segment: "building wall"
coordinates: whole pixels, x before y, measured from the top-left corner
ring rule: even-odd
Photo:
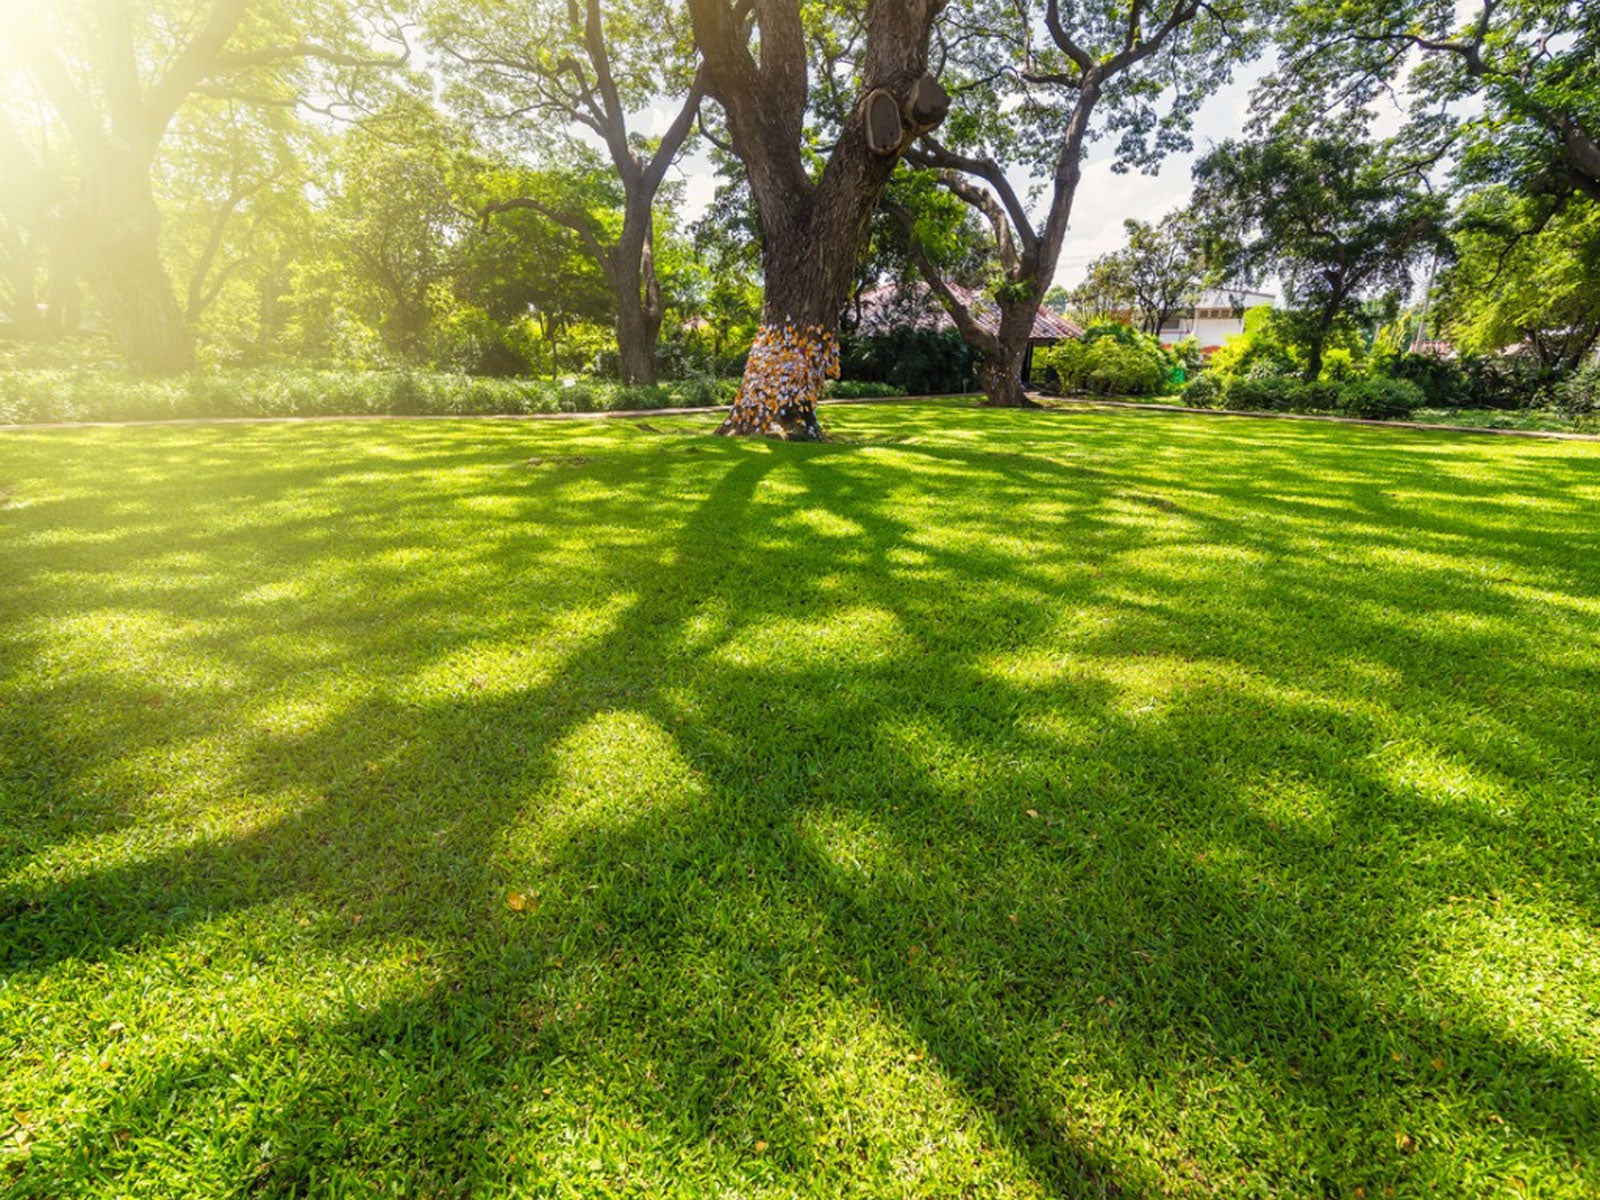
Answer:
[[[1202,347],[1222,346],[1230,337],[1243,333],[1244,327],[1243,318],[1219,317],[1182,318],[1176,325],[1162,330],[1158,339],[1164,343],[1175,343],[1191,336],[1195,337]]]

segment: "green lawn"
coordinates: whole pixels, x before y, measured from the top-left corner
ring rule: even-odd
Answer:
[[[1055,1196],[1595,1196],[1600,1172],[1600,445],[1123,412],[1008,413],[929,404],[827,410],[834,445],[741,444],[704,436],[712,421],[556,424],[474,422],[112,429],[0,434],[0,1190],[10,1195]]]

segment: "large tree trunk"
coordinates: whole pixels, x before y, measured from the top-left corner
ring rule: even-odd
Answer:
[[[140,373],[171,374],[194,368],[194,343],[160,254],[160,217],[150,186],[149,165],[124,149],[108,147],[84,165],[81,258],[86,276],[97,297],[103,315],[130,368]]]
[[[757,0],[753,10],[759,33],[759,57],[753,55],[747,13],[720,0],[690,0],[690,10],[710,93],[722,104],[733,146],[744,165],[762,227],[765,286],[762,325],[748,359],[739,394],[720,432],[815,441],[823,437],[815,410],[826,380],[838,374],[838,322],[850,294],[856,261],[873,209],[909,139],[943,121],[949,98],[926,73],[929,28],[944,0],[868,0],[861,71],[864,87],[819,177],[813,179],[803,152],[807,98],[806,40],[798,0]],[[870,141],[867,120],[869,108],[876,113]]]
[[[985,357],[978,367],[978,377],[985,394],[982,406],[1005,408],[1036,408],[1040,406],[1027,395],[1022,386],[1022,370],[1026,347],[1024,342],[1023,353],[1014,353],[1014,348],[1007,345],[1001,354]]]
[[[878,190],[870,191],[870,200],[853,190],[820,197],[807,210],[775,199],[762,211],[765,290],[762,323],[748,358],[737,398],[719,433],[770,436],[793,440],[824,440],[815,409],[828,380],[839,378],[839,320],[850,294],[856,258]]]
[[[982,348],[983,358],[979,368],[979,378],[985,392],[984,405],[990,407],[1035,408],[1040,406],[1028,397],[1023,388],[1023,372],[1042,293],[1037,277],[1022,288],[1020,295],[1007,294],[998,300],[1000,318],[994,339],[986,339]]]

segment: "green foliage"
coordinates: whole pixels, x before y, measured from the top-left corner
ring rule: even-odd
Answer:
[[[1226,378],[1213,370],[1209,370],[1188,381],[1181,394],[1183,403],[1191,407],[1217,409],[1223,407],[1226,390]]]
[[[1555,406],[1558,411],[1567,416],[1587,417],[1600,414],[1600,362],[1590,362],[1561,381],[1554,389]]]
[[[1582,192],[1591,201],[1600,196],[1600,19],[1594,4],[1540,0],[1469,0],[1465,3],[1437,3],[1432,0],[1349,0],[1340,4],[1296,4],[1279,24],[1281,68],[1257,93],[1257,112],[1304,133],[1323,127],[1368,123],[1400,94],[1411,95],[1411,113],[1399,137],[1418,161],[1434,163],[1447,154],[1455,163],[1455,183],[1476,186],[1497,180],[1521,195],[1551,199]]]
[[[1313,381],[1321,375],[1323,354],[1339,323],[1357,322],[1367,301],[1408,292],[1416,265],[1448,250],[1444,198],[1428,190],[1397,149],[1345,139],[1308,139],[1280,131],[1260,143],[1224,141],[1196,164],[1193,210],[1203,222],[1206,260],[1223,278],[1256,281],[1276,275],[1281,282],[1289,307],[1281,319],[1296,327],[1287,340],[1305,349],[1304,377]]]
[[[1183,362],[1172,352],[1162,347],[1154,337],[1121,322],[1107,322],[1090,326],[1081,338],[1061,342],[1036,356],[1056,375],[1063,392],[1099,395],[1156,396],[1176,386],[1184,372]]]
[[[841,379],[829,381],[825,387],[825,396],[843,399],[876,398],[890,397],[907,394],[893,384],[867,381]]]
[[[522,379],[497,379],[442,372],[320,370],[277,368],[210,373],[155,379],[121,373],[74,370],[19,370],[0,372],[0,423],[147,420],[219,417],[277,417],[347,415],[491,415],[688,407],[727,403],[736,385],[732,381],[697,378],[649,387],[626,387],[614,382],[583,378],[568,383]]]
[[[1357,378],[1308,381],[1289,375],[1246,375],[1226,376],[1210,371],[1188,384],[1182,396],[1188,406],[1234,410],[1339,415],[1364,419],[1400,419],[1408,417],[1426,402],[1422,389],[1407,380],[1391,378]]]
[[[844,379],[890,386],[894,394],[911,395],[953,394],[972,390],[976,375],[976,354],[955,331],[908,327],[887,335],[863,335],[846,331],[841,338],[841,369]]]
[[[1594,446],[1278,422],[1241,424],[1126,412],[1056,416],[900,404],[832,409],[840,445],[740,444],[707,436],[714,422],[462,422],[25,432],[0,435],[1,1042],[6,1046],[0,1189],[17,1200],[223,1197],[985,1197],[1469,1197],[1591,1200],[1600,1182],[1596,779]]]
[[[1600,205],[1576,199],[1553,211],[1547,197],[1519,198],[1504,188],[1491,188],[1471,196],[1464,204],[1456,227],[1457,262],[1440,278],[1437,310],[1442,332],[1463,354],[1490,355],[1512,350],[1559,374],[1576,369],[1600,343]]]
[[[1427,402],[1421,387],[1404,379],[1377,377],[1353,380],[1339,385],[1336,411],[1348,416],[1370,419],[1404,419]]]
[[[1124,222],[1128,236],[1127,245],[1090,263],[1085,281],[1073,294],[1074,310],[1084,315],[1117,312],[1131,312],[1143,331],[1156,336],[1176,315],[1196,303],[1205,272],[1196,225],[1187,209],[1168,214],[1158,225],[1131,219]]]
[[[1320,329],[1320,315],[1262,305],[1245,311],[1243,332],[1229,338],[1212,356],[1207,368],[1223,376],[1305,375],[1310,359],[1310,341],[1320,335],[1323,358],[1319,378],[1336,380],[1360,377],[1368,371],[1366,340],[1353,314],[1340,314],[1326,330]]]
[[[1477,406],[1479,402],[1470,377],[1459,361],[1443,358],[1434,354],[1404,352],[1393,356],[1374,357],[1373,369],[1375,374],[1411,382],[1422,391],[1427,406],[1431,408],[1461,408]]]

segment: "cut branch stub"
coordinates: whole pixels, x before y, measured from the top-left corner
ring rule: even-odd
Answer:
[[[869,93],[865,100],[865,125],[868,147],[875,155],[888,156],[898,153],[905,139],[906,132],[900,109],[900,105],[888,90],[879,88]]]
[[[939,125],[947,115],[950,105],[948,93],[931,74],[924,73],[913,86],[906,105],[906,115],[914,133],[921,134]]]

